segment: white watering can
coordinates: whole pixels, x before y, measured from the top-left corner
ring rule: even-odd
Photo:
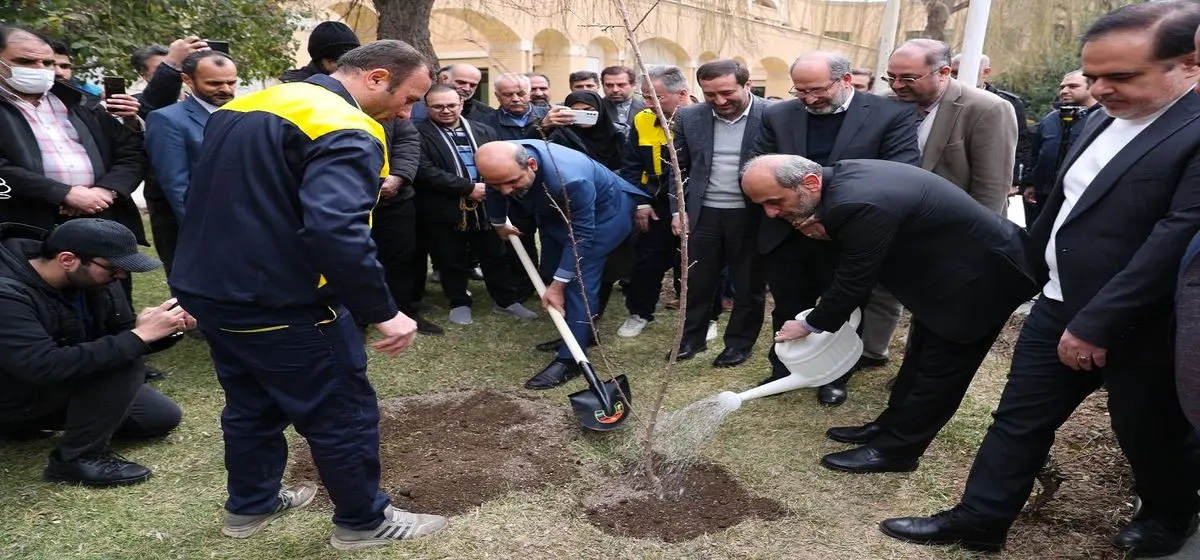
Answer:
[[[775,344],[775,351],[781,361],[787,368],[791,375],[740,393],[725,391],[716,396],[722,407],[734,410],[746,401],[803,388],[813,388],[825,385],[837,379],[847,372],[859,358],[864,346],[856,331],[861,321],[860,310],[856,309],[846,323],[836,332],[813,333],[804,338]],[[796,319],[801,320],[813,310],[809,309],[798,314]]]

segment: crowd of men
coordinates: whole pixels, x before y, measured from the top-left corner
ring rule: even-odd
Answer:
[[[366,371],[365,328],[379,330],[375,349],[393,355],[411,346],[415,334],[440,335],[424,295],[430,262],[450,307],[446,321],[473,325],[472,278],[482,280],[496,312],[513,321],[535,320],[534,283],[509,243],[524,247],[547,286],[538,304],[564,313],[572,336],[585,347],[599,343],[594,326],[619,284],[627,309],[617,335],[636,338],[653,323],[666,273],[679,267],[679,238],[687,233],[691,247],[683,339],[666,357],[688,360],[706,352],[725,298],[733,301],[713,367],[739,367],[753,354],[772,294],[772,329],[777,343],[838,329],[861,308],[864,352],[849,372],[815,392],[821,404],[841,405],[854,372],[884,366],[902,310],[912,313],[907,345],[886,407],[872,423],[828,429],[827,437],[852,447],[823,457],[822,466],[845,473],[910,472],[961,403],[977,370],[1016,306],[1035,298],[1014,351],[1011,374],[958,504],[939,514],[882,521],[883,533],[909,542],[1001,551],[1060,426],[1087,395],[1106,385],[1113,428],[1131,465],[1142,506],[1113,542],[1133,556],[1176,552],[1197,529],[1200,477],[1199,404],[1200,385],[1185,337],[1200,319],[1200,306],[1184,287],[1200,244],[1200,100],[1196,93],[1200,8],[1186,1],[1123,7],[1097,19],[1082,37],[1081,68],[1062,77],[1057,109],[1029,128],[1021,99],[992,86],[987,58],[975,83],[962,83],[949,45],[931,39],[910,39],[890,54],[885,72],[890,96],[870,94],[873,77],[836,51],[805,52],[791,65],[791,101],[758,98],[747,68],[735,60],[713,60],[697,68],[698,93],[677,66],[652,65],[644,76],[624,66],[571,73],[565,96],[543,74],[502,74],[492,81],[497,108],[477,99],[482,72],[466,63],[437,68],[403,41],[361,43],[344,23],[323,22],[309,38],[310,64],[282,75],[281,85],[236,98],[237,57],[191,37],[137,51],[130,61],[147,84],[141,94],[95,96],[72,78],[69,48],[17,26],[0,26],[0,189],[0,378],[11,387],[0,402],[0,434],[21,439],[66,432],[44,471],[48,480],[102,486],[141,483],[151,471],[110,451],[112,437],[160,437],[179,424],[180,408],[146,384],[145,354],[166,349],[195,328],[206,341],[227,402],[222,417],[229,480],[225,535],[248,538],[282,514],[312,502],[314,487],[282,485],[288,424],[306,438],[335,507],[333,547],[354,549],[432,534],[448,525],[443,517],[399,511],[379,488],[378,409]],[[130,274],[159,266],[137,251],[147,240],[131,194],[144,181],[155,245],[175,298],[134,315]],[[556,356],[525,383],[528,389],[549,389],[572,381],[581,371],[562,340],[537,345]],[[1013,194],[1023,195],[1027,229],[1005,218]],[[771,348],[766,384],[790,374]],[[672,154],[678,161],[685,197],[676,196]]]

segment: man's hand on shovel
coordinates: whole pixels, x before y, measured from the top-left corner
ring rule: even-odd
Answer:
[[[510,224],[494,224],[493,229],[502,240],[507,241],[512,236],[519,236],[523,233],[517,228]]]
[[[564,295],[566,283],[560,281],[556,279],[548,286],[542,296],[542,307],[547,310],[552,308],[556,310],[565,317],[564,304]]]

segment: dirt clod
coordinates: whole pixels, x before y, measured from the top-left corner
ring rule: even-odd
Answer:
[[[662,476],[665,495],[661,500],[645,487],[643,479],[630,477],[611,479],[583,498],[582,503],[588,521],[605,532],[616,536],[655,539],[671,543],[687,541],[703,535],[721,531],[751,518],[770,520],[787,515],[786,507],[774,500],[752,496],[720,466],[701,463],[690,466],[681,472]]]
[[[513,396],[490,392],[462,392],[400,398],[380,401],[380,414],[382,485],[396,506],[411,511],[449,515],[460,514],[513,490],[527,490],[564,483],[574,476],[573,461],[565,447],[571,431],[564,410]],[[318,482],[319,478],[306,444],[301,439],[294,451],[290,480]],[[322,490],[317,498],[330,508],[327,494]]]

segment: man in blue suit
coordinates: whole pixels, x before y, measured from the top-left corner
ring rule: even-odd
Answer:
[[[234,98],[237,81],[237,68],[230,56],[220,51],[206,50],[194,53],[186,58],[181,66],[182,79],[193,94],[185,101],[152,112],[146,119],[146,151],[157,179],[178,221],[182,223],[184,216],[184,203],[194,164],[199,157],[205,129],[210,114]]]
[[[523,140],[510,142],[491,142],[480,147],[476,154],[476,164],[484,183],[488,184],[487,207],[490,221],[501,238],[522,234],[518,229],[505,225],[509,201],[516,202],[533,215],[541,232],[543,262],[549,267],[557,254],[557,268],[542,300],[543,307],[557,309],[563,313],[575,339],[585,345],[592,335],[590,312],[596,310],[602,275],[608,255],[631,234],[638,202],[649,202],[646,194],[580,152],[538,140]],[[563,384],[580,373],[566,345],[561,344],[555,360],[525,384],[527,389],[548,389]]]

